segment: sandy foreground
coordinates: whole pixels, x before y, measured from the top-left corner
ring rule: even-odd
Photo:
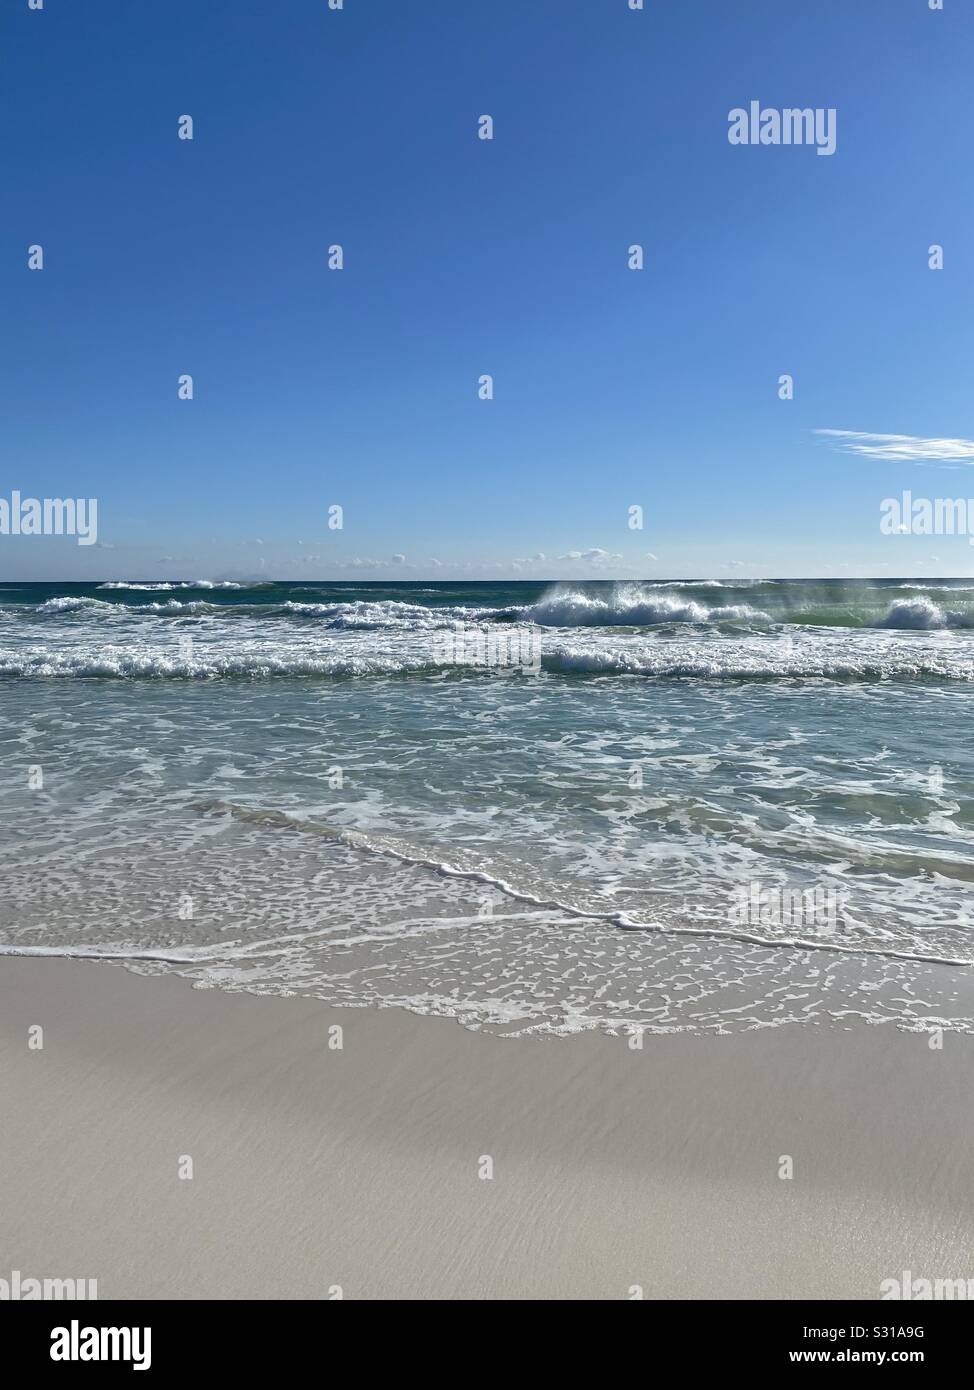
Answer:
[[[773,1029],[728,1036],[647,1035],[637,1051],[624,1038],[508,1039],[467,1032],[455,1022],[387,1010],[332,1009],[314,1000],[263,998],[198,989],[176,976],[141,977],[102,963],[5,958],[0,970],[0,1276],[97,1278],[99,1298],[328,1298],[339,1285],[345,1298],[627,1298],[638,1285],[645,1297],[878,1298],[883,1278],[974,1278],[974,1038],[948,1033],[939,1051],[924,1036],[882,1027]],[[44,1027],[43,1051],[27,1047],[31,1025]],[[329,1028],[343,1028],[343,1049],[329,1048]],[[793,1159],[794,1178],[779,1178],[781,1156]],[[193,1159],[193,1179],[178,1176],[185,1155]]]

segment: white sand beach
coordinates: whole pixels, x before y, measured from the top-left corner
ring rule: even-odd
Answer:
[[[879,1298],[881,1281],[908,1270],[927,1277],[966,1278],[974,1271],[974,1112],[968,1100],[974,1038],[948,1033],[937,1050],[925,1035],[882,1027],[788,1027],[722,1036],[646,1035],[641,1050],[603,1034],[526,1040],[471,1033],[452,1021],[386,1009],[333,1009],[313,999],[281,999],[194,989],[187,980],[78,961],[6,958],[0,964],[0,1153],[5,1195],[0,1217],[0,1274],[97,1279],[99,1298],[308,1298],[435,1299],[648,1298]],[[43,1027],[43,1050],[28,1048],[29,1028]],[[343,1029],[342,1050],[329,1048],[329,1029]],[[793,1178],[778,1177],[783,1155],[793,1160]],[[192,1158],[193,1179],[178,1176],[183,1156]]]

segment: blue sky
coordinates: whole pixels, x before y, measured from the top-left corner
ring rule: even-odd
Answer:
[[[816,430],[968,441],[974,436],[971,291],[974,254],[970,95],[974,17],[961,0],[824,0],[786,7],[780,0],[648,0],[642,12],[619,0],[348,0],[338,12],[321,0],[45,0],[42,12],[12,0],[4,6],[5,215],[1,226],[4,460],[0,494],[97,497],[99,547],[48,537],[0,537],[0,578],[293,576],[371,578],[974,573],[974,550],[965,538],[882,537],[878,503],[889,495],[974,496],[973,452],[945,463],[936,444],[893,449]],[[754,100],[766,107],[836,108],[837,148],[730,145],[727,113]],[[627,269],[630,244],[645,247],[645,270]],[[31,244],[44,245],[44,271],[26,269]],[[328,270],[328,246],[343,245],[345,269]],[[182,373],[194,376],[194,400],[176,398]],[[194,140],[176,138],[180,115],[193,115]],[[480,115],[494,117],[494,140],[476,138]],[[927,268],[932,243],[944,245],[944,270]],[[781,374],[794,376],[794,401],[778,399]],[[343,530],[328,530],[328,506],[344,507]],[[478,399],[481,374],[494,376],[494,400]],[[630,506],[644,508],[644,530],[628,529]]]

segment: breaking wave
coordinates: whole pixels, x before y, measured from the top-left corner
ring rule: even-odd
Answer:
[[[885,618],[877,625],[891,629],[933,631],[949,628],[974,628],[974,615],[957,610],[945,610],[924,594],[914,599],[899,599],[891,602]]]
[[[890,644],[882,635],[857,643],[837,639],[761,640],[755,633],[742,640],[661,641],[650,638],[616,641],[595,632],[590,640],[542,641],[539,653],[542,674],[643,677],[652,679],[886,681],[928,679],[974,682],[974,653],[930,642]],[[176,645],[116,643],[63,650],[36,646],[14,650],[0,648],[1,677],[187,679],[376,676],[421,675],[458,678],[530,680],[530,675],[445,659],[430,640],[417,640],[415,633],[372,644],[337,637],[312,645],[266,641],[195,643],[187,654]]]
[[[508,586],[443,586],[424,602],[417,589],[359,590],[320,585],[240,586],[224,593],[183,582],[157,585],[125,580],[144,593],[51,593],[49,586],[11,603],[0,590],[0,676],[54,677],[223,678],[385,676],[422,673],[475,678],[496,675],[508,659],[463,659],[468,648],[501,649],[513,625],[531,631],[525,642],[537,651],[540,670],[549,674],[728,680],[818,679],[871,681],[925,679],[974,680],[974,610],[960,585],[941,584],[936,595],[904,584],[846,585],[814,581],[752,581],[746,585],[633,583],[559,584],[525,593]]]
[[[230,581],[216,581],[200,579],[192,581],[152,582],[117,581],[106,582],[97,586],[101,590],[125,590],[157,592],[177,590],[239,590],[262,586]]]
[[[520,618],[546,626],[566,627],[589,626],[650,626],[668,623],[685,623],[698,624],[722,621],[770,621],[769,615],[746,604],[735,604],[714,607],[692,600],[660,594],[647,594],[641,587],[618,586],[606,600],[579,590],[556,591],[520,611]]]

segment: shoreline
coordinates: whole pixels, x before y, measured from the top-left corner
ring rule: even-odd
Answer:
[[[879,1298],[881,1282],[907,1270],[928,1278],[968,1278],[974,1271],[974,1115],[964,1104],[974,1039],[952,1032],[933,1050],[928,1036],[884,1027],[793,1027],[711,1036],[646,1034],[641,1049],[602,1034],[523,1040],[470,1032],[449,1020],[384,1009],[333,1008],[315,1000],[195,989],[179,975],[143,975],[90,962],[6,957],[0,964],[0,1100],[5,1118],[0,1147],[7,1199],[0,1220],[0,1249],[22,1276],[97,1278],[100,1298],[329,1298],[338,1286],[345,1298],[628,1298],[637,1285],[645,1298]],[[28,1048],[28,1028],[44,1027],[43,1050]],[[777,1176],[784,1155],[793,1159],[794,1177]],[[193,1160],[192,1180],[177,1175],[187,1155]],[[489,1156],[494,1177],[479,1177]]]

